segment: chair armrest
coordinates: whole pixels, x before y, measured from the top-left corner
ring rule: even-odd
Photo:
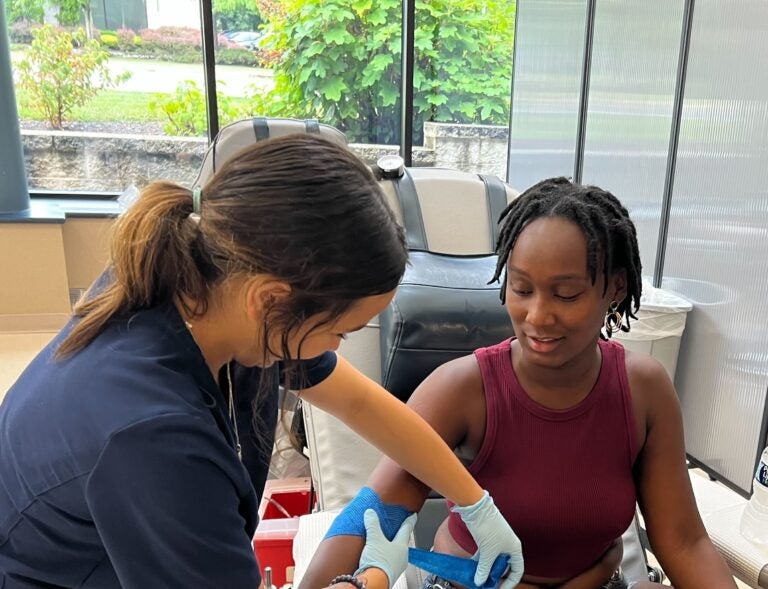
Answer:
[[[691,470],[690,477],[699,510],[704,524],[715,546],[722,555],[735,576],[754,589],[768,589],[768,549],[762,548],[744,539],[739,530],[741,516],[747,501],[735,492]]]

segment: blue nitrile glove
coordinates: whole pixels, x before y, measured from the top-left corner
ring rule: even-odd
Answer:
[[[489,494],[486,490],[482,498],[474,504],[467,506],[454,506],[451,510],[459,514],[479,548],[472,559],[479,560],[474,582],[478,586],[483,586],[490,572],[494,562],[499,555],[505,553],[509,555],[510,574],[499,584],[500,589],[512,589],[519,583],[524,571],[524,565],[521,542],[497,508]]]
[[[366,531],[366,543],[362,551],[357,574],[369,568],[374,567],[381,569],[388,577],[389,586],[391,587],[405,570],[408,564],[408,548],[409,540],[417,519],[417,514],[413,514],[406,519],[391,542],[387,539],[382,531],[377,513],[372,509],[367,509],[364,514],[364,520]]]

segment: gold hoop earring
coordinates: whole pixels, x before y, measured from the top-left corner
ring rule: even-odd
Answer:
[[[607,337],[611,337],[615,333],[621,330],[623,323],[623,316],[618,310],[618,303],[614,301],[610,303],[604,322],[604,326]]]

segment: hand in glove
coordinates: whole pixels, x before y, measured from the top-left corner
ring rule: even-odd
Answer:
[[[364,522],[366,530],[366,543],[362,552],[357,573],[360,573],[366,569],[374,567],[381,569],[388,577],[390,588],[405,570],[408,564],[408,548],[409,540],[417,519],[417,514],[413,514],[406,519],[391,542],[387,539],[382,531],[377,513],[372,509],[367,509],[364,514]]]
[[[495,559],[501,554],[509,554],[510,572],[500,585],[500,589],[512,589],[519,583],[524,571],[524,566],[521,542],[497,508],[486,490],[482,498],[474,504],[467,506],[454,506],[452,510],[460,515],[479,548],[472,558],[479,561],[474,581],[476,586],[481,586],[485,583]]]

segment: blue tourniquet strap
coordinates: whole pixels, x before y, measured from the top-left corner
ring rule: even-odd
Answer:
[[[407,517],[414,513],[399,505],[385,504],[374,490],[368,487],[363,487],[358,494],[342,511],[334,520],[326,534],[325,539],[339,535],[350,535],[366,537],[366,532],[364,522],[364,514],[367,509],[374,509],[378,516],[382,530],[387,539],[391,541],[395,536]]]
[[[421,569],[457,584],[476,589],[492,589],[497,587],[503,575],[507,573],[509,566],[509,555],[502,554],[495,560],[488,578],[482,586],[474,585],[474,579],[478,563],[474,560],[415,548],[409,548],[409,563]]]

